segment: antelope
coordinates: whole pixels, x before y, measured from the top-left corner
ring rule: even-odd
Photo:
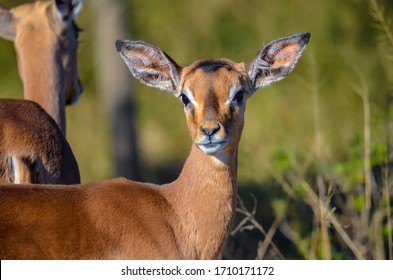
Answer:
[[[81,182],[77,163],[70,147],[65,138],[65,105],[76,102],[82,90],[78,75],[76,60],[78,27],[74,24],[74,18],[81,8],[83,0],[57,0],[49,2],[36,2],[19,6],[8,11],[0,7],[0,36],[6,39],[14,41],[18,60],[19,71],[24,87],[25,100],[0,99],[0,183],[15,183],[76,184]]]
[[[24,89],[24,97],[37,103],[54,119],[64,134],[66,130],[65,105],[76,103],[82,91],[82,86],[78,77],[77,62],[77,40],[79,29],[74,22],[74,18],[83,5],[83,0],[55,0],[57,1],[43,2],[39,1],[32,3],[21,5],[8,11],[0,8],[0,37],[14,42],[18,62],[18,66]]]
[[[0,184],[12,183],[17,184],[39,183],[48,184],[75,184],[80,183],[80,176],[78,166],[73,153],[68,143],[55,122],[37,103],[27,100],[22,100],[2,99],[0,102]]]
[[[192,142],[191,151],[178,178],[172,183],[157,185],[132,181],[122,178],[80,185],[50,187],[45,185],[26,185],[16,188],[9,185],[0,186],[0,259],[212,259],[217,258],[231,228],[235,214],[238,146],[244,123],[245,101],[258,89],[282,79],[293,70],[310,38],[309,32],[274,40],[265,45],[249,63],[235,63],[228,59],[202,59],[182,68],[170,57],[159,48],[141,41],[118,40],[115,46],[134,77],[146,85],[168,91],[183,102],[186,119]]]

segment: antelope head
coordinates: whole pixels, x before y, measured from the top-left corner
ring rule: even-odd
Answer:
[[[59,80],[52,83],[60,84],[60,91],[65,95],[60,98],[67,104],[71,104],[77,101],[83,90],[79,79],[77,67],[77,40],[79,30],[74,21],[75,16],[81,9],[83,4],[83,0],[54,0],[49,2],[37,2],[21,5],[10,10],[6,10],[0,7],[0,37],[14,42],[17,55],[20,75],[25,87],[25,94],[32,95],[29,91],[33,91],[30,80],[44,79],[45,77],[34,76],[34,72],[40,72],[35,75],[47,76],[43,74],[57,76]],[[24,96],[40,103],[36,98]],[[49,84],[53,81],[49,78],[45,81]],[[46,67],[44,71],[36,69],[41,67]],[[43,90],[35,88],[36,91]]]
[[[203,153],[213,156],[221,161],[225,161],[229,155],[237,150],[244,123],[245,104],[248,99],[257,89],[267,86],[273,82],[281,80],[293,70],[310,38],[310,33],[305,33],[279,39],[269,43],[262,47],[256,56],[248,62],[237,63],[227,59],[202,59],[184,67],[180,67],[175,61],[159,48],[141,41],[116,41],[116,47],[132,74],[143,83],[172,93],[183,102],[188,128],[193,142]]]

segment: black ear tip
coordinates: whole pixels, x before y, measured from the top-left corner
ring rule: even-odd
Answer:
[[[123,41],[121,40],[116,40],[115,45],[118,52],[120,52],[123,45]]]
[[[302,41],[306,44],[309,42],[311,35],[309,32],[306,32],[301,34]]]

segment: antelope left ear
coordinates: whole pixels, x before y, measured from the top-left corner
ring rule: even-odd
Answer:
[[[173,59],[158,47],[142,41],[117,40],[115,46],[121,57],[128,67],[133,76],[146,85],[164,90],[174,94],[176,94],[177,88],[179,84],[179,75],[181,68]]]
[[[3,9],[0,5],[0,37],[7,40],[14,41],[16,36],[15,24],[13,18],[12,14],[10,11]]]
[[[304,33],[278,39],[267,44],[262,48],[254,59],[248,63],[246,67],[248,74],[248,76],[254,91],[262,87],[268,86],[268,85],[285,77],[293,70],[297,63],[310,38],[310,33]]]
[[[55,4],[59,15],[61,19],[61,20],[66,21],[73,20],[78,13],[79,13],[83,6],[83,0],[55,0]]]

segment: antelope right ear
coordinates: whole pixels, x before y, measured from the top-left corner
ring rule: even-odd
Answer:
[[[12,14],[10,11],[3,9],[0,5],[0,37],[7,40],[14,41],[16,36],[15,22],[14,22]]]
[[[116,48],[122,58],[128,67],[133,76],[148,86],[155,87],[175,94],[179,83],[179,74],[181,69],[172,58],[171,58],[164,52],[160,48],[141,41],[117,40],[116,43]]]
[[[273,82],[281,80],[285,77],[294,69],[310,38],[310,34],[308,32],[278,39],[267,44],[260,50],[258,54],[247,66],[247,70],[249,79],[254,91],[262,87],[267,86]]]

